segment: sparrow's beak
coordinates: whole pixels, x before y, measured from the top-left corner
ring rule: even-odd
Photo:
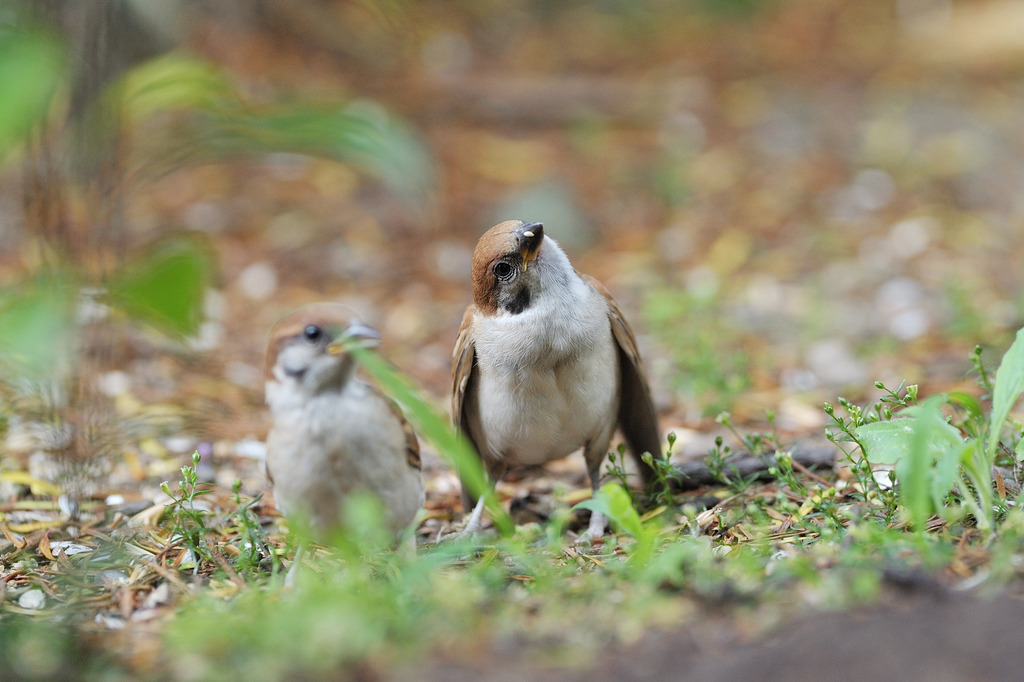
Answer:
[[[363,323],[357,321],[352,323],[340,336],[329,344],[326,348],[327,354],[338,355],[345,353],[347,349],[353,345],[358,345],[364,348],[375,348],[380,345],[381,336],[377,330]]]
[[[543,224],[538,222],[521,225],[514,233],[518,241],[519,250],[522,257],[524,273],[528,268],[529,262],[536,258],[543,240]]]

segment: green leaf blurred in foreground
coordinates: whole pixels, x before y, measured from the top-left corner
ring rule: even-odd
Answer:
[[[110,302],[123,310],[135,320],[148,323],[167,333],[180,336],[194,334],[198,329],[201,318],[203,297],[213,273],[212,257],[204,242],[194,238],[178,235],[159,241],[142,257],[124,267],[109,285]]]
[[[32,127],[44,117],[54,94],[66,73],[66,56],[59,42],[52,36],[40,30],[16,29],[0,26],[0,160],[31,131]]]
[[[435,170],[430,152],[412,129],[381,106],[368,101],[314,101],[292,98],[260,103],[248,102],[216,65],[191,56],[168,54],[136,66],[114,85],[97,104],[95,121],[102,126],[104,109],[113,101],[126,125],[135,133],[134,147],[142,166],[149,175],[158,176],[186,165],[273,153],[294,153],[331,159],[352,165],[382,180],[396,195],[409,202],[423,202],[433,187]]]
[[[62,360],[70,362],[72,317],[75,291],[69,282],[57,277],[39,279],[0,294],[0,358],[7,367],[26,377],[41,378],[52,374],[58,367],[66,366]]]
[[[419,434],[431,442],[438,450],[440,455],[454,467],[475,498],[481,494],[486,496],[486,507],[495,525],[504,536],[510,534],[513,529],[512,521],[501,505],[491,484],[487,482],[482,463],[470,444],[451,427],[446,419],[413,388],[410,381],[376,354],[353,346],[351,351],[365,371],[379,384],[386,394],[399,402],[406,409],[406,415]]]

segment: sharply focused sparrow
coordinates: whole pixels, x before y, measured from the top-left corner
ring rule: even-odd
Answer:
[[[558,244],[544,235],[542,224],[511,220],[492,227],[480,239],[474,251],[472,266],[473,303],[467,307],[454,351],[452,407],[454,421],[474,445],[492,481],[498,481],[512,467],[545,463],[582,449],[593,490],[597,490],[601,466],[618,426],[647,484],[654,478],[654,471],[640,459],[643,452],[662,457],[657,418],[632,331],[615,301],[598,281],[575,270]],[[606,519],[594,513],[586,535],[597,538],[604,533]],[[475,507],[466,529],[479,527],[482,498]],[[463,506],[466,511],[473,502],[463,481]]]
[[[344,499],[358,490],[376,494],[383,503],[389,527],[397,533],[410,525],[424,501],[418,441],[396,406],[373,387],[355,378],[356,366],[348,351],[352,343],[371,348],[379,344],[379,333],[359,321],[351,310],[334,303],[318,303],[301,308],[286,317],[273,328],[266,354],[266,399],[274,420],[267,439],[267,473],[271,479],[278,508],[287,516],[297,516],[308,522],[315,535],[322,538],[339,524]]]

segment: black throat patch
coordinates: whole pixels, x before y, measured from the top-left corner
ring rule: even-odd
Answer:
[[[531,300],[530,290],[524,286],[513,292],[503,292],[500,302],[500,306],[505,310],[514,315],[519,314],[529,307]]]

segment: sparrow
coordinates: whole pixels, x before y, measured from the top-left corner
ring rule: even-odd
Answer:
[[[619,427],[646,485],[655,478],[653,469],[641,460],[643,452],[662,458],[657,417],[632,330],[608,290],[598,280],[577,272],[555,240],[545,236],[542,224],[510,220],[497,224],[482,235],[474,251],[471,272],[473,300],[465,312],[453,353],[451,400],[453,421],[475,448],[492,483],[500,480],[509,468],[546,463],[582,449],[592,489],[597,491],[601,469],[615,430]],[[607,521],[601,514],[593,513],[585,537],[596,538],[603,535]],[[483,505],[481,497],[467,523],[467,531],[478,529]],[[468,512],[473,502],[463,480],[462,502]]]
[[[396,405],[372,386],[356,378],[356,365],[348,349],[353,345],[372,347],[379,345],[380,335],[344,306],[332,303],[316,303],[302,308],[285,317],[272,330],[267,349],[265,395],[273,420],[268,434],[266,467],[279,510],[287,517],[296,517],[308,523],[315,538],[324,538],[339,525],[344,499],[355,491],[367,491],[378,496],[387,515],[387,524],[396,534],[410,526],[424,501],[418,440]]]

